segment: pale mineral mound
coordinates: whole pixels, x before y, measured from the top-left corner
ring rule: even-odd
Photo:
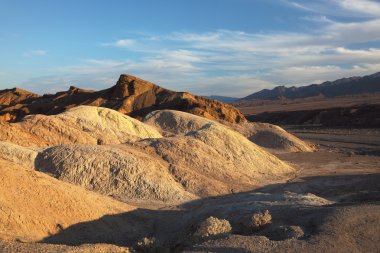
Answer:
[[[155,139],[151,138],[129,143],[114,145],[74,145],[50,147],[40,152],[35,162],[36,168],[61,180],[79,185],[87,189],[125,201],[150,201],[154,200],[175,203],[183,202],[200,197],[212,196],[248,190],[266,181],[280,180],[288,177],[295,169],[258,147],[243,136],[223,126],[207,126],[206,128],[193,132],[187,136],[168,137]]]
[[[14,146],[4,147],[11,150],[4,153],[4,159],[14,161],[29,154],[28,159],[24,159],[26,164],[34,164],[36,169],[47,173],[61,180],[82,186],[87,189],[125,201],[145,200],[149,201],[182,202],[201,197],[225,194],[248,190],[270,181],[283,180],[295,172],[293,168],[259,147],[237,132],[222,124],[189,114],[177,112],[181,116],[194,117],[192,123],[187,122],[174,128],[179,131],[164,138],[154,127],[136,120],[110,109],[82,106],[71,109],[64,113],[52,116],[39,115],[26,117],[23,122],[3,125],[13,127],[42,141],[33,145],[37,146],[56,145],[40,150],[34,162],[35,150]],[[2,137],[9,141],[16,140],[18,144],[25,144],[9,130]],[[170,119],[165,122],[170,124]]]
[[[165,136],[169,136],[174,134],[177,135],[185,135],[190,132],[199,130],[204,126],[210,123],[217,123],[211,120],[188,113],[172,110],[158,110],[150,113],[143,119],[143,122],[147,124],[155,127],[161,131]]]
[[[203,142],[192,137],[184,137],[180,138],[172,137],[157,139],[147,139],[135,144],[148,151],[156,154],[162,157],[169,165],[170,172],[175,180],[181,184],[185,190],[201,197],[213,196],[235,192],[250,190],[259,182],[259,176],[255,177],[249,176],[240,169],[237,169],[233,162],[227,159],[214,148]],[[246,170],[251,171],[251,167],[247,167]]]
[[[0,159],[2,159],[6,161],[13,162],[21,166],[28,168],[34,168],[35,164],[35,160],[37,156],[38,152],[38,149],[34,148],[23,147],[12,143],[0,141]]]
[[[212,196],[248,190],[266,181],[278,180],[286,178],[294,172],[293,168],[261,149],[241,135],[223,126],[212,126],[193,132],[187,136],[168,137],[155,139],[151,138],[117,145],[78,145],[58,146],[45,149],[38,154],[35,164],[37,169],[47,173],[61,180],[79,185],[87,189],[125,201],[155,200],[174,203],[183,202],[200,197]]]
[[[113,110],[107,108],[88,106],[78,106],[60,114],[48,116],[42,115],[33,115],[25,117],[24,120],[18,123],[12,123],[0,122],[0,140],[12,142],[22,146],[48,146],[77,143],[82,144],[115,144],[147,138],[158,138],[162,137],[158,131],[148,125],[142,123],[135,119]]]
[[[148,139],[140,141],[134,144],[139,146],[144,150],[154,152],[170,164],[170,171],[176,180],[181,183],[186,190],[199,196],[204,197],[212,195],[217,195],[250,190],[267,181],[272,181],[284,179],[294,172],[294,169],[271,154],[265,151],[238,133],[220,124],[209,124],[199,130],[191,132],[185,136],[182,135],[157,139]]]
[[[283,162],[273,155],[267,152],[250,141],[242,135],[221,124],[210,123],[196,131],[187,133],[187,136],[195,138],[214,148],[224,159],[232,162],[234,166],[234,170],[239,172],[243,175],[256,179],[265,179],[274,180],[278,177],[281,177],[288,173],[294,172],[294,169],[287,164]]]
[[[246,190],[267,181],[272,181],[285,178],[295,171],[293,168],[256,145],[242,135],[223,125],[197,116],[181,112],[173,111],[162,111],[152,113],[145,119],[145,123],[150,124],[161,129],[164,134],[167,138],[144,140],[139,142],[140,145],[148,145],[159,155],[164,159],[171,164],[171,170],[173,174],[184,187],[194,193],[201,196],[210,195]],[[153,119],[157,115],[157,120]]]
[[[123,241],[134,240],[143,234],[143,229],[148,229],[148,223],[137,226],[136,220],[132,220],[126,213],[133,211],[135,207],[86,190],[80,187],[57,180],[43,173],[30,170],[9,161],[0,160],[0,240],[38,241],[44,239],[50,242],[60,242],[70,239],[70,243],[74,244],[85,241],[96,240],[100,241],[115,240]],[[88,222],[86,226],[80,224]],[[62,234],[62,230],[67,232]]]
[[[169,202],[174,202],[190,200],[196,197],[192,194],[188,193],[178,182],[176,182],[170,173],[168,164],[158,157],[145,153],[138,149],[127,145],[108,146],[104,145],[99,146],[91,145],[71,145],[67,146],[59,146],[46,149],[39,154],[36,161],[37,169],[50,174],[58,179],[79,185],[87,189],[111,196],[124,201],[149,200],[159,200]]]
[[[306,143],[295,136],[287,132],[280,127],[274,125],[261,123],[251,123],[231,124],[227,122],[222,122],[223,124],[240,133],[256,144],[269,149],[272,151],[299,152],[309,152],[314,151],[314,147],[310,144]],[[181,134],[185,135],[190,132],[198,130],[210,123],[218,125],[216,122],[208,119],[184,112],[169,110],[159,110],[151,113],[146,116],[143,121],[148,124],[154,126],[161,131],[163,135],[169,136],[175,134]]]
[[[316,150],[315,145],[311,143],[302,140],[278,126],[266,123],[243,123],[239,125],[236,124],[231,126],[234,130],[239,132],[253,142],[276,153],[277,152],[312,152]]]

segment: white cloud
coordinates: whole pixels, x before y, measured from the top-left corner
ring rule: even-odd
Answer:
[[[354,65],[348,68],[344,68],[339,66],[334,65],[314,66],[301,66],[285,68],[276,70],[272,72],[268,78],[274,78],[277,76],[281,76],[284,80],[284,85],[296,85],[317,84],[328,80],[332,81],[341,78],[346,77],[359,76],[371,74],[380,70],[380,64],[362,64],[360,65]]]
[[[336,0],[334,1],[344,9],[348,10],[355,13],[361,13],[370,16],[376,17],[380,17],[380,4],[378,1],[364,0]]]
[[[328,43],[337,45],[357,43],[371,42],[374,41],[380,41],[380,19],[374,19],[368,21],[362,22],[358,22],[340,23],[336,22],[326,27],[322,32],[322,36],[320,40],[323,43]]]
[[[265,80],[260,79],[260,75],[250,74],[235,74],[237,75],[232,75],[212,77],[208,77],[206,76],[201,78],[189,80],[190,84],[195,82],[195,85],[190,85],[186,87],[188,90],[201,95],[209,95],[220,94],[220,91],[223,91],[223,95],[234,97],[242,97],[251,93],[255,90],[261,90],[261,89],[274,87],[273,83]]]
[[[109,43],[102,43],[102,46],[114,47],[121,48],[129,48],[135,45],[136,43],[136,41],[132,39],[122,39]]]
[[[286,5],[305,11],[324,14],[333,16],[350,17],[367,17],[371,18],[376,17],[380,17],[380,2],[373,0],[317,0],[305,2],[297,1],[282,0]]]
[[[296,8],[303,10],[314,12],[316,12],[316,10],[312,8],[307,6],[308,5],[304,5],[296,2],[288,1],[284,1],[286,2],[290,5]]]
[[[204,95],[211,94],[233,96],[245,96],[253,92],[278,85],[302,85],[351,76],[369,74],[380,71],[380,18],[377,13],[380,3],[367,0],[320,0],[307,3],[286,2],[290,5],[319,15],[304,17],[301,22],[313,24],[313,30],[306,30],[302,32],[272,32],[250,33],[242,31],[219,30],[202,33],[178,32],[162,35],[145,34],[138,38],[138,44],[135,40],[125,39],[103,44],[103,46],[118,48],[126,48],[130,51],[136,51],[143,56],[133,60],[121,49],[118,59],[86,59],[80,64],[61,68],[59,74],[67,79],[61,79],[68,84],[75,83],[80,86],[90,86],[97,89],[106,88],[113,84],[121,73],[133,74],[175,90],[184,90]],[[341,19],[335,20],[336,15],[330,16],[332,12],[341,15],[367,17],[356,19]],[[359,43],[363,43],[360,49],[355,49]],[[372,46],[363,46],[370,43]]]
[[[48,51],[47,50],[37,49],[35,50],[31,50],[25,53],[24,52],[24,57],[42,56],[43,56],[47,55]]]
[[[301,20],[312,21],[310,22],[326,23],[334,23],[334,21],[333,21],[326,16],[324,15],[321,15],[317,16],[309,16],[301,17]]]

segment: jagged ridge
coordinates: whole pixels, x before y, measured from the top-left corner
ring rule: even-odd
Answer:
[[[98,91],[84,90],[73,86],[67,91],[57,93],[53,95],[35,96],[30,96],[30,99],[18,103],[18,99],[11,103],[2,103],[3,107],[0,110],[0,119],[8,121],[17,121],[30,114],[41,114],[50,115],[60,113],[70,108],[81,105],[85,105],[105,107],[113,109],[136,118],[142,118],[150,112],[155,110],[164,109],[173,109],[187,112],[215,120],[221,120],[233,123],[247,122],[244,116],[239,110],[232,106],[218,101],[197,96],[184,92],[177,92],[166,89],[145,80],[129,75],[121,75],[116,85],[108,89]]]

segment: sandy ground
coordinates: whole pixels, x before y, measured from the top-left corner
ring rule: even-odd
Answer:
[[[380,240],[380,131],[376,129],[356,130],[288,127],[288,129],[299,137],[318,144],[319,151],[311,153],[285,153],[276,155],[281,159],[295,166],[298,170],[294,177],[282,182],[262,186],[252,191],[196,200],[176,206],[159,206],[154,204],[142,206],[134,212],[152,220],[154,229],[147,232],[146,236],[153,236],[159,239],[174,252],[374,252],[379,252]],[[86,252],[83,248],[64,246],[71,244],[66,238],[71,238],[70,233],[80,238],[78,227],[72,226],[61,233],[44,239],[44,243],[27,244],[16,242],[0,243],[0,252]],[[203,241],[193,239],[192,235],[200,221],[211,216],[229,219],[233,228],[232,234]],[[272,224],[261,231],[253,232],[245,230],[244,224],[254,211],[269,209],[273,217]],[[304,235],[298,239],[285,236],[281,229],[290,226],[296,226],[302,229]],[[125,249],[99,245],[98,249],[92,248],[89,252],[119,252]],[[84,224],[87,228],[105,221],[99,220]],[[113,243],[118,246],[133,246],[120,243]],[[96,243],[105,243],[103,240]]]
[[[366,104],[378,104],[380,100],[380,93],[375,93],[373,94],[364,94],[348,96],[335,97],[331,98],[319,97],[313,97],[297,99],[269,100],[256,100],[240,101],[232,103],[246,116],[259,114],[264,112],[293,111],[307,110],[324,109],[339,107],[350,107],[355,105]]]
[[[376,156],[380,155],[380,128],[372,129],[361,129],[339,128],[324,128],[309,126],[286,126],[287,130],[301,138],[310,141],[319,145],[321,150],[326,150],[338,153],[343,153],[360,155],[364,155],[368,157],[372,155]]]
[[[285,183],[268,185],[254,191],[254,193],[271,194],[270,203],[266,203],[266,207],[271,210],[274,221],[272,226],[281,225],[298,225],[305,231],[305,237],[298,239],[276,240],[270,228],[259,233],[249,234],[234,233],[233,235],[204,242],[191,246],[184,251],[189,252],[329,252],[379,252],[380,240],[380,131],[376,129],[329,129],[298,127],[293,126],[286,129],[303,139],[318,144],[319,150],[313,153],[285,153],[276,155],[281,159],[290,163],[299,169],[294,178]],[[289,206],[279,205],[274,196],[288,192],[302,194],[311,193],[324,199],[331,201],[330,205],[318,206],[311,206],[299,205],[291,200]]]
[[[311,153],[297,153],[277,154],[279,158],[290,163],[299,168],[296,176],[286,184],[279,186],[268,186],[267,189],[273,189],[273,191],[290,191],[300,193],[312,192],[317,195],[339,203],[350,202],[358,202],[363,203],[376,201],[380,201],[380,129],[344,129],[308,128],[288,127],[288,130],[299,137],[317,144],[319,148],[317,152]]]

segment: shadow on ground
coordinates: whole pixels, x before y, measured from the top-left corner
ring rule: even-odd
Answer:
[[[362,175],[327,176],[306,177],[296,182],[269,185],[253,191],[205,198],[160,210],[139,209],[126,213],[104,216],[97,220],[75,224],[62,230],[58,233],[45,238],[40,242],[54,244],[79,245],[87,243],[104,243],[122,246],[132,246],[135,242],[143,237],[149,237],[154,236],[171,246],[172,250],[177,250],[183,247],[189,247],[195,242],[189,239],[200,221],[212,215],[221,218],[226,218],[231,222],[234,234],[248,234],[245,226],[254,211],[269,209],[273,217],[272,226],[300,226],[305,232],[303,239],[307,240],[320,231],[319,227],[330,214],[340,207],[355,206],[370,202],[378,204],[380,200],[380,173],[376,174]],[[301,194],[311,193],[335,202],[335,204],[322,206],[312,205],[286,198],[286,191]],[[247,252],[244,250],[234,249],[234,252]],[[230,252],[227,248],[218,252]],[[120,222],[126,225],[120,226]]]

